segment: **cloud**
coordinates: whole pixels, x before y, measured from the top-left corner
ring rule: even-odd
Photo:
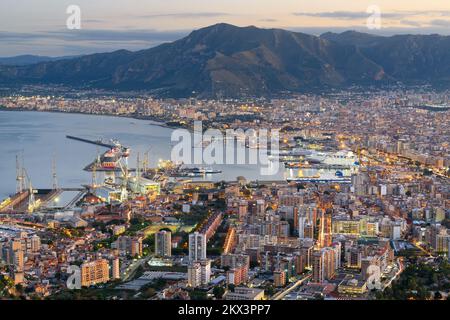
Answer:
[[[104,23],[105,21],[106,20],[96,19],[83,19],[82,22],[85,23]]]
[[[331,32],[340,33],[351,30],[366,33],[382,36],[390,36],[404,34],[433,34],[450,35],[450,31],[448,27],[439,26],[425,27],[424,26],[420,27],[384,27],[379,30],[370,30],[360,25],[354,25],[350,26],[342,27],[337,26],[319,27],[282,27],[282,29],[290,30],[296,32],[300,32],[308,34],[317,35],[317,36],[327,32]]]
[[[292,14],[296,16],[301,16],[323,18],[328,18],[342,20],[358,20],[367,18],[370,14],[364,11],[331,11],[327,12],[297,12]],[[436,10],[434,11],[399,11],[385,12],[381,11],[381,16],[385,18],[392,19],[405,19],[409,17],[426,16],[450,16],[450,11],[440,11]]]
[[[196,13],[166,13],[154,14],[144,15],[134,16],[134,18],[148,19],[157,18],[176,18],[180,19],[201,18],[210,18],[226,16],[230,16],[231,14],[223,12],[200,12]]]
[[[417,21],[404,19],[405,20],[400,20],[400,24],[408,26],[417,27],[421,27],[422,25],[421,23]]]
[[[148,30],[113,30],[89,29],[73,30],[62,29],[55,31],[38,31],[31,33],[21,33],[0,31],[0,41],[2,45],[0,48],[0,56],[9,56],[23,54],[38,54],[55,56],[58,55],[73,55],[109,51],[114,51],[119,49],[138,50],[144,49],[156,46],[160,44],[177,40],[187,35],[191,30],[168,31]]]
[[[313,13],[303,12],[299,12],[293,13],[293,15],[298,16],[316,17],[323,18],[334,18],[350,20],[359,19],[363,18],[368,16],[369,15],[365,12],[342,11],[341,11],[336,11],[332,12],[319,12]]]
[[[73,41],[73,40],[80,41],[133,41],[158,41],[162,42],[173,41],[181,38],[190,32],[186,30],[176,31],[139,30],[141,29],[127,30],[114,30],[92,29],[82,29],[78,30],[70,30],[46,31],[45,36],[60,40]]]
[[[258,21],[265,22],[278,22],[279,20],[271,18],[264,18],[266,19],[261,19]]]
[[[86,29],[74,30],[62,29],[55,31],[40,31],[32,33],[20,33],[0,31],[0,39],[5,40],[13,40],[48,39],[70,41],[91,41],[95,40],[102,41],[159,41],[163,42],[168,41],[173,41],[179,39],[188,34],[191,30],[168,31],[146,30],[141,30],[137,29],[133,30],[114,30],[92,29]]]
[[[444,27],[449,28],[450,26],[450,20],[439,19],[435,19],[431,21],[428,23],[432,26],[439,27]]]
[[[12,32],[0,31],[0,40],[25,40],[37,38],[35,33],[24,33]]]

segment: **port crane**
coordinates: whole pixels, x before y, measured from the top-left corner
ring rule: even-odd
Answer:
[[[17,184],[16,193],[19,194],[23,192],[25,188],[24,181],[23,162],[23,157],[22,160],[22,166],[21,166],[18,155],[16,155],[16,178]]]
[[[121,195],[120,194],[121,202],[122,202],[126,201],[128,198],[128,186],[129,174],[127,162],[126,161],[124,165],[123,166],[121,161],[119,161],[119,165],[122,173]]]
[[[52,174],[53,186],[53,190],[58,190],[57,174],[56,169],[56,157],[54,154],[52,161]]]
[[[28,173],[24,167],[22,167],[23,176],[27,179],[26,180],[25,185],[28,184],[28,205],[27,209],[28,213],[33,213],[35,209],[37,209],[39,206],[39,201],[36,201],[34,194],[34,193],[31,180],[29,175],[28,174]]]

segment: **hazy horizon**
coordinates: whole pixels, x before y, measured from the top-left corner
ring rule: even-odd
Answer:
[[[305,0],[284,0],[282,7],[274,0],[220,1],[193,0],[188,2],[180,0],[165,1],[155,0],[150,1],[136,0],[73,0],[23,0],[19,2],[11,0],[2,0],[0,4],[0,38],[2,42],[0,57],[8,57],[27,54],[47,56],[65,56],[114,51],[120,49],[136,51],[179,39],[196,29],[219,23],[227,23],[239,26],[253,25],[262,28],[277,28],[317,35],[328,31],[339,32],[350,30],[381,35],[406,34],[433,34],[450,35],[450,2],[444,3],[440,0],[431,0],[420,3],[412,3],[406,0],[393,1],[387,0],[362,0],[358,1],[346,0],[318,0],[313,3]],[[66,29],[67,7],[75,4],[81,8],[81,30]],[[366,9],[375,4],[381,11],[381,30],[367,29],[366,22],[370,15]]]
[[[190,33],[201,28],[197,29],[189,30],[186,30],[184,35],[182,30],[180,32],[180,37],[165,41],[146,47],[132,49],[117,47],[119,48],[112,48],[109,50],[99,51],[95,51],[83,53],[78,53],[63,55],[57,55],[35,54],[26,52],[13,55],[1,55],[0,53],[0,58],[4,59],[7,58],[14,58],[24,56],[48,57],[52,58],[67,57],[75,57],[92,54],[101,53],[105,53],[117,51],[122,50],[126,50],[134,52],[147,49],[158,46],[164,43],[167,43],[179,40],[186,36]],[[237,27],[248,27],[252,26],[256,27],[260,29],[283,29],[288,31],[305,33],[310,35],[319,36],[327,32],[342,33],[352,31],[363,33],[376,36],[383,36],[387,37],[391,36],[404,34],[419,35],[431,35],[437,33],[400,33],[392,33],[386,34],[382,32],[364,32],[364,30],[349,29],[335,30],[326,30],[326,29],[318,31],[317,33],[299,30],[286,29],[282,28],[270,28],[260,27],[252,25]],[[443,36],[450,36],[450,35],[437,34]],[[203,26],[202,28],[208,27],[213,25]],[[221,24],[220,22],[216,24]],[[146,32],[142,31],[144,33]]]

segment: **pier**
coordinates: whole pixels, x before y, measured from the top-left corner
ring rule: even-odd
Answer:
[[[78,137],[74,136],[66,135],[66,138],[78,141],[96,145],[108,148],[113,148],[116,146],[113,144],[109,144],[104,142],[100,140],[91,140]]]

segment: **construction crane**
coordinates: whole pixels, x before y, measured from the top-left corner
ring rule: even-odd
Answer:
[[[143,166],[143,173],[146,174],[148,170],[149,164],[149,157],[150,149],[148,150],[144,153]]]
[[[100,162],[100,157],[98,147],[97,149],[97,155],[96,159],[93,164],[92,169],[92,177],[91,188],[93,193],[96,188],[97,186],[97,178],[96,173],[97,167]]]
[[[52,174],[53,186],[53,190],[57,190],[58,188],[57,176],[56,169],[56,157],[54,154],[52,161]]]
[[[37,209],[39,205],[39,203],[40,202],[36,201],[34,194],[31,180],[28,174],[28,173],[24,167],[22,167],[22,172],[25,179],[26,177],[26,183],[24,180],[24,184],[28,184],[28,193],[29,191],[28,200],[28,211],[29,213],[33,213],[35,209]]]
[[[21,166],[18,155],[16,155],[16,176],[17,186],[16,190],[17,194],[19,194],[23,192],[25,188],[24,184],[23,165]]]
[[[121,161],[119,161],[119,165],[122,173],[122,177],[121,192],[120,198],[121,202],[125,202],[128,198],[128,186],[129,176],[129,172],[127,164],[127,160],[123,166]]]
[[[140,166],[140,154],[138,151],[137,156],[137,160],[136,175],[136,179],[137,187],[139,187],[141,175]]]

